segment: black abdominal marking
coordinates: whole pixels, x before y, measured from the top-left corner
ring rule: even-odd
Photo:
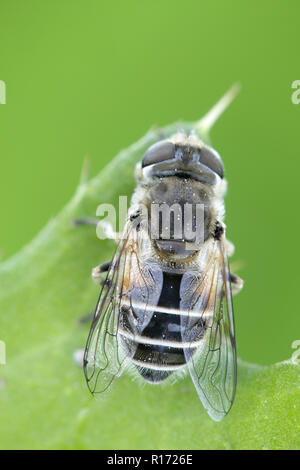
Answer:
[[[181,336],[180,315],[164,313],[165,312],[154,312],[149,323],[142,333],[143,336],[161,340],[161,345],[155,345],[139,344],[136,351],[134,358],[145,363],[144,368],[137,367],[140,374],[149,382],[160,382],[169,376],[172,371],[160,371],[147,368],[147,362],[170,365],[177,364],[185,364],[185,359],[184,352],[181,346],[182,339]],[[163,285],[161,294],[158,303],[159,307],[173,308],[179,310],[180,302],[180,287],[182,276],[181,274],[174,274],[163,272]],[[164,346],[164,340],[169,340],[178,342],[179,348]]]

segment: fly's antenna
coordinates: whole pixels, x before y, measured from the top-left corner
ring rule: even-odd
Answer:
[[[240,91],[241,87],[239,83],[235,83],[223,96],[196,124],[194,129],[198,135],[207,136],[215,123],[232,102]]]

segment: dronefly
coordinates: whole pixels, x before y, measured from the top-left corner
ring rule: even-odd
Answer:
[[[228,257],[233,254],[233,245],[226,239],[224,219],[224,197],[227,185],[224,175],[224,168],[220,155],[200,139],[201,131],[207,132],[232,99],[236,91],[233,87],[195,127],[194,131],[187,133],[181,131],[157,142],[149,148],[136,168],[137,187],[134,192],[123,233],[117,243],[117,248],[111,261],[93,269],[93,278],[101,282],[102,288],[95,312],[84,355],[84,369],[87,382],[92,394],[104,393],[125,370],[129,370],[151,384],[158,384],[185,372],[190,374],[201,401],[212,419],[219,421],[229,412],[235,396],[237,369],[232,296],[244,286],[242,280],[229,271]]]

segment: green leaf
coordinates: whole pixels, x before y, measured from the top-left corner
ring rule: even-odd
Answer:
[[[172,385],[159,386],[141,385],[127,376],[121,378],[104,400],[98,402],[89,394],[81,368],[74,364],[73,352],[84,346],[88,332],[88,326],[79,324],[78,319],[93,309],[96,303],[99,289],[92,282],[90,276],[91,267],[110,258],[115,244],[110,241],[99,241],[92,227],[72,227],[72,220],[77,217],[93,216],[100,201],[117,204],[119,195],[130,195],[134,187],[133,169],[136,162],[140,160],[146,148],[163,134],[168,136],[181,127],[191,130],[192,124],[181,123],[148,132],[144,138],[121,153],[95,179],[80,184],[74,197],[58,216],[51,220],[38,236],[18,254],[0,265],[0,339],[6,343],[6,365],[0,365],[0,447],[10,449],[54,449],[242,449],[299,449],[299,365],[294,361],[287,361],[267,367],[256,366],[239,361],[238,368],[239,375],[236,400],[230,414],[220,423],[212,422],[202,407],[189,377]]]

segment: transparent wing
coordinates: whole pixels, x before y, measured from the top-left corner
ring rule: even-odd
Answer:
[[[212,419],[219,421],[228,413],[233,403],[236,386],[237,367],[236,362],[236,350],[234,332],[234,322],[231,292],[229,267],[224,242],[226,237],[222,236],[221,240],[211,240],[205,248],[205,252],[201,254],[203,262],[201,272],[203,274],[191,273],[185,274],[182,281],[182,294],[181,309],[187,313],[181,317],[183,343],[187,344],[184,350],[189,371],[201,401]]]
[[[141,232],[136,230],[136,225],[129,220],[124,231],[122,238],[118,245],[115,253],[103,287],[101,291],[84,353],[84,370],[87,383],[91,392],[97,394],[105,392],[116,378],[120,376],[127,367],[136,350],[137,345],[134,340],[135,334],[139,334],[150,320],[153,311],[151,306],[157,304],[160,293],[162,281],[162,275],[157,266],[153,266],[145,261],[143,254],[147,253],[145,246],[148,240]]]
[[[91,327],[87,341],[84,356],[84,371],[87,383],[89,388],[92,393],[102,392],[106,390],[117,376],[121,375],[125,359],[122,354],[117,342],[119,301],[120,294],[125,272],[126,262],[128,247],[128,233],[118,244],[114,256],[99,297]],[[127,233],[129,229],[127,226]]]

